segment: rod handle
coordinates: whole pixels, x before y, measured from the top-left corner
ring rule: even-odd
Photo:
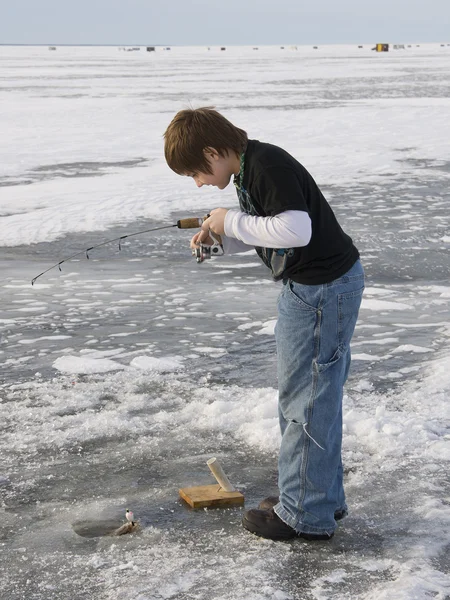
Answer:
[[[218,460],[215,457],[208,460],[207,464],[210,469],[216,480],[223,490],[227,492],[231,492],[236,491],[234,487],[230,482]]]
[[[201,227],[203,223],[210,215],[207,215],[201,218],[187,218],[178,220],[176,224],[178,228],[182,229],[186,229],[199,228]]]

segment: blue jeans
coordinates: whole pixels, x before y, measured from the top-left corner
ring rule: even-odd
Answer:
[[[274,508],[277,515],[297,532],[331,534],[336,528],[334,511],[347,511],[343,483],[343,471],[341,455],[342,433],[342,408],[343,388],[347,378],[351,360],[350,343],[355,327],[364,288],[364,271],[359,259],[346,274],[330,283],[319,285],[304,285],[285,279],[278,301],[278,318],[275,330],[278,360],[279,416],[282,438],[278,464],[280,501]]]

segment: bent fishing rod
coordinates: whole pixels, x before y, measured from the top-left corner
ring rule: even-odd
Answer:
[[[178,220],[175,224],[149,229],[113,238],[92,246],[84,250],[75,253],[65,258],[47,269],[32,279],[31,284],[32,286],[37,279],[51,270],[57,267],[62,271],[61,266],[64,263],[78,256],[85,255],[89,260],[89,252],[104,245],[114,242],[119,242],[119,250],[122,249],[121,244],[122,240],[134,236],[145,233],[176,227],[180,229],[190,229],[202,227],[203,222],[210,216],[209,214],[201,218],[187,218]],[[216,242],[213,247],[205,247],[203,245],[192,253],[197,255],[197,262],[201,262],[206,258],[210,258],[211,252],[218,255],[220,243]]]

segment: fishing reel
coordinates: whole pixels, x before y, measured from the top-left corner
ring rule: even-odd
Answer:
[[[202,243],[199,247],[192,250],[192,255],[196,257],[196,262],[200,263],[207,259],[209,259],[213,256],[220,256],[224,254],[223,247],[219,240],[215,238],[210,230],[209,235],[213,240],[213,245],[207,245]]]

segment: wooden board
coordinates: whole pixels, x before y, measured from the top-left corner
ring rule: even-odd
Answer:
[[[243,494],[237,491],[231,492],[224,492],[217,483],[212,485],[198,486],[179,489],[180,497],[193,508],[199,508],[211,506],[219,506],[244,505],[244,498]]]

